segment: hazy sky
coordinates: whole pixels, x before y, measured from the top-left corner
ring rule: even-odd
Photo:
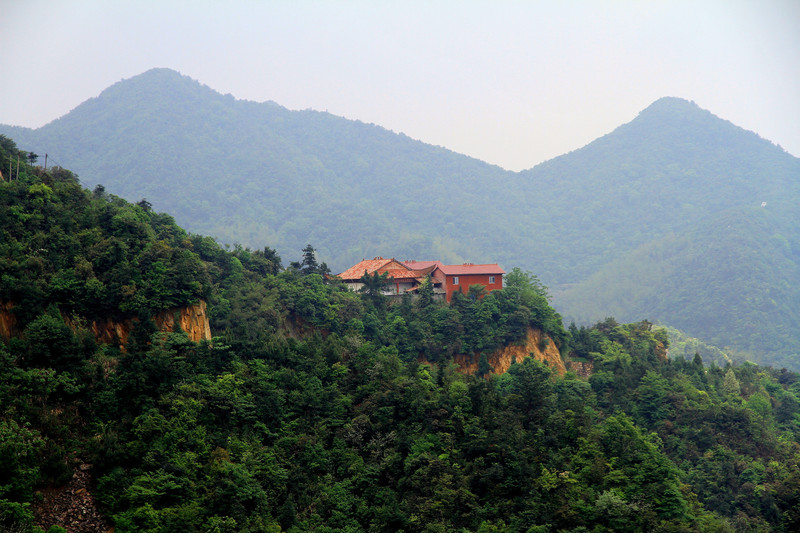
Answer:
[[[379,125],[516,171],[578,148],[634,118],[637,113],[662,96],[680,96],[780,145],[794,155],[800,155],[800,0],[580,1],[354,1],[0,0],[0,123],[38,127],[62,115],[114,83],[156,67],[169,67],[218,91],[253,101],[272,100],[291,109],[317,109]]]

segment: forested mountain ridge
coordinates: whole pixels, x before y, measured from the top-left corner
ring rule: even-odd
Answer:
[[[464,219],[466,205],[478,205],[483,196],[481,187],[498,187],[512,174],[482,162],[399,135],[379,127],[315,111],[290,111],[274,103],[258,104],[223,96],[169,69],[156,69],[116,84],[63,117],[34,132],[9,127],[8,134],[35,151],[47,148],[59,163],[77,170],[88,187],[101,180],[109,190],[128,198],[147,198],[158,209],[168,211],[193,231],[209,234],[225,241],[260,247],[268,242],[284,255],[310,242],[321,242],[319,252],[336,271],[344,270],[353,259],[376,255],[375,249],[392,249],[396,256],[430,255],[456,261],[469,252],[468,243],[446,242],[423,231],[432,224],[447,230],[447,221]],[[455,205],[449,205],[453,186],[458,181],[466,198]],[[405,231],[399,236],[396,229],[401,223]],[[89,161],[76,154],[91,154]],[[368,245],[364,232],[370,227]]]
[[[795,318],[800,311],[800,265],[796,245],[792,246],[784,236],[795,231],[771,214],[768,206],[724,210],[687,229],[683,235],[673,234],[646,244],[629,254],[619,257],[581,284],[560,294],[564,307],[575,310],[571,318],[586,319],[603,312],[627,321],[638,315],[657,316],[661,321],[696,336],[704,334],[704,340],[727,349],[729,355],[742,359],[796,366],[799,347]],[[759,334],[752,333],[756,324]]]
[[[586,146],[521,173],[527,179],[526,202],[547,211],[548,217],[564,238],[571,242],[594,243],[593,249],[565,247],[563,256],[558,259],[572,265],[578,261],[570,256],[580,256],[583,265],[565,269],[553,276],[561,283],[575,283],[615,257],[670,233],[681,233],[726,209],[757,207],[765,202],[776,217],[787,221],[794,216],[793,203],[800,195],[800,160],[784,152],[770,142],[717,117],[693,103],[677,98],[662,98],[640,113],[638,117]]]
[[[560,254],[541,259],[558,269],[558,262],[581,265],[564,273],[575,277],[554,288],[554,302],[569,320],[592,321],[606,315],[629,321],[645,315],[718,345],[741,358],[797,367],[800,350],[800,333],[796,322],[800,308],[800,212],[795,208],[800,198],[800,161],[750,132],[737,128],[686,101],[669,97],[655,102],[634,120],[581,149],[538,166],[529,173],[538,188],[531,196],[547,199],[553,234],[539,239],[584,243],[583,248],[563,247]],[[559,180],[564,176],[581,176],[577,181]]]
[[[92,492],[94,525],[119,532],[223,531],[227,532],[492,531],[796,531],[800,522],[800,375],[749,364],[724,368],[695,359],[664,359],[665,333],[646,321],[621,325],[610,319],[589,328],[565,328],[547,300],[547,291],[534,275],[512,268],[503,290],[454,296],[451,306],[433,299],[431,290],[391,303],[377,290],[357,295],[333,280],[325,284],[312,253],[286,270],[274,250],[223,249],[210,238],[188,234],[145,202],[130,204],[98,188],[89,193],[67,170],[23,166],[18,180],[0,182],[0,292],[14,299],[24,334],[0,345],[0,525],[6,530],[58,533],[58,525],[85,527],[86,507],[42,513],[53,490],[77,475],[88,480],[79,491]],[[503,376],[492,376],[485,355],[498,347],[520,341],[529,327],[544,331],[567,359],[591,364],[591,377],[560,376],[532,358],[513,363]],[[202,298],[208,300],[214,342],[192,342],[184,332],[161,333],[146,319],[153,311]],[[116,313],[143,317],[123,351],[112,344],[97,344],[79,324],[73,331],[62,318],[69,314]],[[479,362],[474,376],[457,371],[453,358],[472,353]],[[12,142],[0,136],[0,165],[18,155]]]
[[[633,321],[644,316],[715,344],[742,358],[800,369],[800,317],[796,287],[800,287],[800,221],[795,207],[800,201],[800,161],[769,142],[679,98],[660,98],[631,121],[584,147],[517,174],[369,125],[314,111],[290,111],[276,104],[238,101],[167,69],[156,69],[116,84],[64,117],[36,130],[0,126],[26,147],[78,171],[87,186],[102,182],[110,191],[134,202],[146,197],[157,210],[167,210],[192,231],[257,248],[269,245],[285,256],[311,241],[334,271],[341,271],[364,257],[439,258],[447,262],[498,262],[535,271],[552,290],[554,303],[567,319],[588,323],[610,316]]]

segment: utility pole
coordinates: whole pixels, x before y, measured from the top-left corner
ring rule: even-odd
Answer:
[[[16,176],[17,182],[19,179],[19,156],[18,154],[17,167],[17,171]]]
[[[47,169],[47,159],[48,155],[46,152],[45,156],[44,171],[48,170]]]

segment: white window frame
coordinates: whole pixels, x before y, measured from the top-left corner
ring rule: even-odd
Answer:
[[[489,283],[491,284],[495,284],[496,280],[495,281],[495,276],[490,276],[489,279]]]
[[[454,276],[453,279],[453,283],[454,285],[458,285],[459,283],[459,276]]]

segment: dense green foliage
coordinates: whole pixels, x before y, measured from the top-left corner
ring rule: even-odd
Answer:
[[[732,209],[708,218],[687,231],[683,237],[670,236],[650,243],[630,254],[619,258],[578,286],[560,295],[565,307],[575,310],[571,318],[584,321],[600,313],[607,313],[623,320],[631,320],[641,316],[656,317],[680,330],[700,335],[708,343],[725,348],[728,357],[759,362],[774,362],[796,368],[800,347],[796,320],[800,298],[800,246],[790,244],[785,236],[797,231],[784,225],[790,221],[800,227],[800,212],[795,209],[790,217],[779,218],[769,206]],[[728,311],[730,305],[736,305],[735,311]]]
[[[147,197],[157,210],[170,212],[186,229],[260,250],[267,244],[286,257],[312,241],[333,272],[340,272],[366,256],[391,255],[397,258],[441,259],[447,263],[497,262],[535,271],[553,290],[553,302],[566,318],[587,324],[611,315],[630,322],[644,316],[725,349],[729,356],[800,369],[800,294],[800,213],[800,161],[774,145],[678,98],[659,99],[633,120],[587,146],[523,172],[512,173],[371,125],[309,110],[292,112],[276,104],[238,101],[167,69],[156,69],[114,85],[61,118],[37,130],[1,127],[21,143],[80,173],[87,186],[103,182],[111,192],[134,202]]]
[[[98,188],[92,193],[81,188],[76,177],[69,171],[57,166],[46,171],[26,166],[20,178],[3,184],[0,193],[0,291],[2,299],[16,304],[15,314],[23,326],[50,304],[57,304],[63,312],[93,319],[152,313],[192,302],[207,296],[211,288],[210,279],[199,257],[191,251],[191,242],[170,216],[153,212],[147,203],[131,204]]]
[[[538,277],[516,268],[502,291],[456,296],[450,306],[433,299],[428,285],[416,299],[389,300],[376,291],[357,294],[320,275],[311,245],[294,266],[284,270],[275,250],[223,249],[211,238],[185,234],[165,216],[101,193],[84,192],[65,170],[46,173],[27,168],[21,181],[0,184],[2,220],[49,213],[28,231],[11,223],[2,243],[17,243],[2,254],[4,276],[13,276],[25,334],[0,345],[0,519],[4,528],[30,529],[34,490],[67,481],[78,462],[92,463],[95,497],[117,531],[577,531],[796,531],[800,523],[800,376],[753,365],[731,366],[704,365],[701,358],[665,360],[666,333],[646,321],[622,326],[610,318],[592,327],[564,329]],[[192,343],[184,332],[161,334],[143,319],[123,352],[113,346],[95,344],[85,327],[68,328],[61,313],[147,313],[202,296],[208,298],[214,342]],[[520,339],[528,325],[545,330],[567,358],[593,365],[591,377],[558,376],[530,357],[501,376],[464,375],[450,359],[456,353],[482,354]],[[201,293],[159,292],[144,283],[115,301],[109,276],[121,263],[136,264],[130,275],[151,264],[142,258],[156,244],[173,252],[155,271],[165,279],[179,279],[185,265],[200,265]],[[37,232],[56,244],[56,236],[95,232],[131,253],[113,255],[104,263],[90,254],[97,242],[80,240],[25,270],[40,248],[29,245]],[[91,294],[50,289],[78,259],[84,257],[116,306],[93,311]],[[99,211],[138,221],[134,231],[93,214]]]
[[[485,200],[481,190],[489,183],[503,183],[511,174],[497,167],[413,140],[378,127],[316,111],[290,111],[276,104],[238,101],[229,95],[223,96],[169,69],[156,69],[113,86],[37,132],[12,127],[0,129],[25,146],[44,147],[57,162],[78,172],[88,187],[102,182],[111,192],[134,201],[147,197],[157,209],[173,214],[182,226],[227,242],[259,247],[269,242],[284,257],[310,242],[317,243],[320,255],[339,273],[355,260],[376,255],[376,250],[390,250],[398,257],[436,257],[448,262],[495,258],[478,256],[487,236],[463,234],[465,209],[478,206]],[[452,203],[452,185],[458,182],[470,199]],[[435,236],[426,229],[435,225],[447,233]],[[404,220],[402,236],[396,231],[397,221]],[[492,226],[499,226],[502,218],[498,212]],[[91,154],[91,162],[81,160],[81,154]]]

